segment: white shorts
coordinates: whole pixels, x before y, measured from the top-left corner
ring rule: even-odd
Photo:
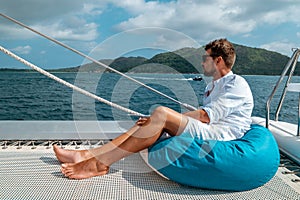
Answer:
[[[186,135],[190,135],[190,137],[196,138],[203,140],[219,140],[224,141],[233,140],[238,138],[242,136],[232,132],[232,131],[228,126],[212,125],[207,124],[193,118],[189,117],[188,118],[188,122],[182,134]]]
[[[189,117],[188,118],[188,122],[185,128],[182,133],[182,134],[187,135],[187,134],[194,138],[196,137],[200,139],[204,139],[202,134],[204,130],[204,129],[208,129],[208,124],[202,122],[193,118]]]

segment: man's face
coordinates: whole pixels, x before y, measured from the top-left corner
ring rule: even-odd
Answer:
[[[211,53],[211,51],[209,48],[206,52],[205,56],[204,54],[202,60],[202,64],[204,75],[210,77],[215,75],[217,71],[215,62],[214,61],[212,57],[208,55],[212,54]]]

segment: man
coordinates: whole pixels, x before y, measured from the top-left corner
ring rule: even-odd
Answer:
[[[202,64],[205,75],[213,78],[212,82],[207,85],[204,97],[203,106],[198,110],[189,112],[182,114],[166,107],[157,107],[149,118],[140,118],[133,127],[123,134],[103,146],[89,150],[83,150],[79,151],[73,150],[63,150],[54,144],[54,151],[58,160],[62,162],[61,170],[64,175],[70,178],[76,179],[80,179],[107,174],[109,170],[109,166],[115,162],[134,153],[144,150],[154,144],[165,131],[172,137],[179,137],[184,134],[194,138],[204,139],[225,140],[231,140],[242,137],[246,131],[250,128],[253,105],[253,100],[250,88],[245,80],[240,76],[233,74],[231,70],[235,61],[235,52],[231,43],[226,39],[219,39],[210,43],[205,46],[206,54],[204,55]]]

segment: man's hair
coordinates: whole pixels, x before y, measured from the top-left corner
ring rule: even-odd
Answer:
[[[219,56],[221,56],[222,57],[224,61],[226,66],[231,69],[233,66],[234,65],[236,56],[234,47],[233,46],[226,38],[221,38],[223,39],[218,39],[211,42],[206,45],[205,48],[206,51],[210,49],[211,49],[211,57],[215,58]]]

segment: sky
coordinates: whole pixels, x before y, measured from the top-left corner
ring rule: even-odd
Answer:
[[[95,59],[112,59],[123,56],[141,56],[149,58],[159,52],[172,51],[185,47],[193,47],[198,48],[215,39],[224,37],[234,43],[251,47],[262,48],[290,56],[292,48],[300,47],[300,19],[299,14],[300,0],[184,0],[164,0],[156,1],[134,0],[11,0],[0,0],[0,12],[13,18],[48,36],[53,38]],[[0,42],[2,46],[23,58],[44,69],[50,69],[78,66],[89,61],[82,57],[32,32],[27,30],[0,16]],[[0,53],[0,68],[25,68],[27,67],[2,53]]]

